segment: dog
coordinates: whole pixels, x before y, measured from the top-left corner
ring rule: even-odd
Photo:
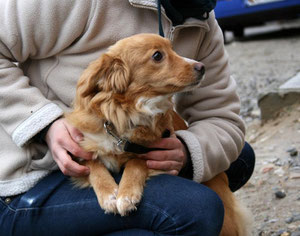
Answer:
[[[90,168],[90,175],[86,177],[75,178],[76,185],[83,187],[92,186],[102,209],[107,213],[119,214],[125,216],[135,209],[142,197],[143,189],[148,178],[164,172],[147,168],[145,160],[137,158],[137,154],[149,151],[149,145],[166,135],[173,134],[175,130],[187,128],[185,123],[174,110],[172,96],[177,93],[190,91],[199,86],[205,74],[205,68],[203,63],[181,57],[174,52],[170,41],[155,34],[139,34],[121,40],[111,47],[95,61],[90,64],[79,79],[72,112],[66,114],[66,120],[83,133],[84,138],[80,145],[87,151],[94,153],[93,160],[80,162]],[[225,220],[221,235],[246,235],[244,218],[246,214],[239,211],[240,207],[228,187],[228,181],[226,175],[222,173],[206,184],[220,195],[225,207]],[[118,186],[110,172],[119,172],[124,166],[124,172]],[[165,134],[167,129],[170,134]]]

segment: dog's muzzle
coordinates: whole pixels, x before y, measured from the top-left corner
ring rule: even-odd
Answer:
[[[205,74],[205,67],[203,63],[195,61],[195,60],[187,58],[184,57],[183,59],[190,64],[193,65],[194,69],[195,73],[196,71],[197,81],[198,83],[202,80]]]
[[[203,64],[199,62],[198,62],[194,64],[194,70],[196,71],[197,75],[197,81],[203,80],[201,79],[204,77],[205,73],[205,68],[204,64]]]

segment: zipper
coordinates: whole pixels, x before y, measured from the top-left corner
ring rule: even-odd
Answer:
[[[137,8],[146,9],[152,10],[156,12],[157,12],[157,4],[155,7],[147,6],[141,4],[137,4],[130,1],[128,2],[133,6]],[[171,27],[170,28],[169,33],[168,31],[168,36],[167,38],[172,41],[170,38],[170,36],[172,35],[171,31],[172,33],[173,27],[175,31],[175,27],[173,25],[172,27],[172,22],[167,16],[165,12],[166,11],[162,11],[161,13],[168,22]]]
[[[174,30],[175,32],[176,28],[180,28],[181,27],[175,26],[172,25],[172,21],[169,19],[164,11],[161,12],[161,13],[168,22],[171,27],[170,28],[170,29],[166,35],[165,33],[166,38],[170,40],[172,42],[173,42],[174,36]],[[157,11],[157,8],[155,7],[141,5],[133,3],[129,1],[132,6],[143,9],[147,9],[155,11]]]
[[[175,33],[177,31],[183,28],[194,27],[199,27],[199,25],[181,25],[177,26],[172,26],[168,34],[167,38],[172,42],[174,41]]]
[[[172,26],[170,30],[168,36],[168,38],[172,43],[174,38],[174,33],[176,29],[176,27]]]

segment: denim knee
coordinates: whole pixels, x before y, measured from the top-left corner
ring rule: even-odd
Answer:
[[[206,232],[207,233],[202,235],[218,235],[221,231],[223,225],[224,217],[224,206],[222,201],[218,195],[212,190],[204,186],[206,189],[201,191],[205,192],[204,196],[201,197],[201,199],[198,199],[198,202],[193,203],[194,207],[197,208],[200,213],[202,210],[202,214],[198,214],[197,218],[195,218],[195,220],[200,227],[202,232]]]
[[[224,214],[224,210],[223,203],[215,192],[203,185],[190,180],[185,179],[178,177],[165,175],[161,175],[150,180],[145,190],[144,200],[141,207],[144,210],[151,207],[154,211],[150,211],[149,216],[150,222],[155,222],[155,228],[150,229],[159,234],[164,234],[193,235],[201,235],[212,236],[219,235],[223,224]]]
[[[183,212],[176,217],[174,217],[177,222],[181,223],[181,225],[178,224],[177,229],[178,233],[185,235],[201,235],[212,236],[219,235],[223,224],[224,216],[224,207],[222,202],[218,195],[212,190],[203,185],[199,184],[198,183],[199,187],[198,191],[195,187],[194,191],[190,192],[190,196],[183,200],[189,202],[189,206],[180,210]],[[189,222],[184,224],[185,219],[189,219]]]

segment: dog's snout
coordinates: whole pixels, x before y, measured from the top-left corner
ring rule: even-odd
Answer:
[[[199,72],[202,77],[205,73],[205,66],[201,63],[198,62],[194,64],[194,69],[198,72]]]
[[[185,61],[189,63],[191,67],[190,68],[194,70],[194,76],[196,76],[192,79],[195,79],[197,84],[204,78],[205,71],[205,67],[203,63],[187,58],[184,58]]]
[[[194,69],[197,73],[197,80],[199,81],[203,79],[205,72],[205,67],[202,63],[198,62],[194,64]]]

